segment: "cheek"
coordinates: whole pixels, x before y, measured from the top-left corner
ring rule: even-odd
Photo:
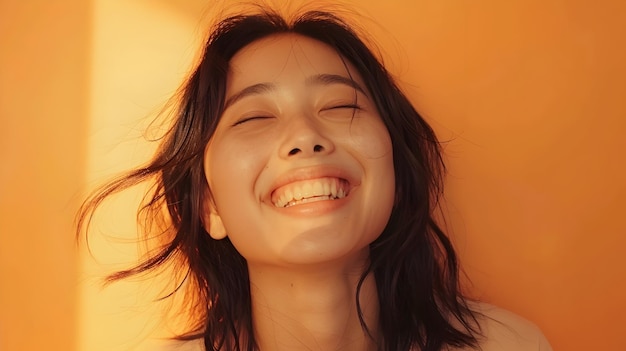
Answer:
[[[259,175],[265,167],[271,151],[268,142],[254,138],[249,138],[245,141],[234,138],[219,138],[210,143],[205,154],[205,173],[216,207],[226,226],[232,226],[233,218],[240,218],[241,211],[251,206],[258,206],[259,193],[255,191]]]
[[[393,148],[391,139],[386,127],[380,119],[368,119],[360,121],[356,120],[352,127],[350,136],[351,146],[355,152],[359,154],[364,166],[368,169],[368,173],[375,181],[370,183],[371,188],[368,191],[368,201],[378,204],[373,210],[372,216],[377,216],[377,212],[384,212],[390,214],[395,198],[395,174],[393,156]],[[384,223],[388,218],[387,214]]]
[[[350,128],[350,134],[349,138],[351,145],[354,149],[365,157],[373,160],[376,159],[383,159],[388,157],[392,157],[392,146],[391,139],[383,122],[379,120],[369,119],[363,120],[355,119]]]
[[[252,182],[253,180],[252,176],[259,167],[261,157],[250,148],[233,145],[233,147],[226,147],[210,151],[205,159],[206,164],[205,171],[208,182],[217,203],[229,194],[228,193],[238,192],[249,189],[253,186]]]

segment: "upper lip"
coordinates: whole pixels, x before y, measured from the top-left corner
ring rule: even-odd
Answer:
[[[284,173],[275,179],[275,180],[270,187],[271,191],[269,192],[268,197],[270,200],[276,190],[283,186],[294,182],[328,177],[346,180],[351,188],[354,188],[358,184],[357,178],[347,170],[345,168],[328,165],[320,165],[318,166],[312,166],[294,169]]]

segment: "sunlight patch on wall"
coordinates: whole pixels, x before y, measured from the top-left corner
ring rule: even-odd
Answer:
[[[119,1],[95,0],[93,8],[92,88],[86,176],[88,187],[94,187],[122,172],[145,162],[154,152],[154,144],[146,141],[144,131],[159,113],[186,77],[197,54],[199,36],[194,20],[172,9],[151,1]],[[160,294],[160,283],[153,281],[130,280],[102,287],[103,277],[121,268],[126,268],[138,259],[137,232],[135,214],[143,189],[133,189],[108,201],[97,214],[89,239],[92,255],[83,249],[81,261],[79,316],[79,350],[145,350],[154,348],[143,342],[145,338],[159,333],[160,305],[151,302]]]

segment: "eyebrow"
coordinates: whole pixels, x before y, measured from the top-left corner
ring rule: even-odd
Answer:
[[[339,75],[333,74],[320,74],[311,76],[306,79],[305,84],[310,85],[322,85],[341,84],[346,85],[358,91],[367,96],[365,91],[357,82],[350,78]]]
[[[224,107],[226,109],[233,104],[238,101],[248,96],[257,95],[274,91],[276,88],[275,84],[269,83],[260,83],[249,86],[234,94],[226,100]]]
[[[367,96],[365,90],[357,82],[350,78],[334,74],[319,74],[308,77],[305,81],[306,86],[317,85],[326,85],[339,84],[346,85],[358,91]],[[259,83],[247,87],[234,94],[227,99],[224,106],[225,109],[242,99],[249,96],[262,94],[271,92],[276,90],[276,85],[272,83]]]

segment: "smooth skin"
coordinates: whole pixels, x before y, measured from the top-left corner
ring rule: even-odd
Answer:
[[[395,185],[392,147],[389,135],[357,71],[331,48],[312,39],[292,34],[282,34],[259,40],[245,47],[232,58],[227,85],[227,107],[205,151],[205,174],[213,196],[207,200],[204,222],[211,236],[219,240],[228,237],[248,262],[251,290],[253,324],[259,350],[377,350],[376,345],[364,332],[358,320],[355,301],[357,281],[369,258],[368,245],[379,236],[388,221],[394,202]],[[476,303],[473,308],[481,313],[480,324],[484,336],[480,346],[485,351],[507,350],[512,351],[553,350],[537,326],[514,314],[484,303]],[[375,335],[378,328],[378,298],[373,276],[368,276],[361,290],[360,301],[366,322]],[[198,341],[176,346],[191,350],[202,349]]]
[[[227,235],[248,263],[251,286],[253,324],[261,350],[376,350],[372,340],[366,336],[358,320],[355,303],[357,281],[368,261],[370,243],[378,237],[387,223],[394,202],[395,184],[391,139],[362,80],[354,68],[331,48],[312,39],[292,34],[285,34],[262,39],[247,46],[233,57],[227,83],[227,107],[205,152],[205,172],[212,196],[205,221],[213,238],[221,239]],[[376,331],[378,304],[373,277],[369,277],[361,290],[361,302],[368,325]],[[343,196],[318,195],[313,188],[335,187]]]

